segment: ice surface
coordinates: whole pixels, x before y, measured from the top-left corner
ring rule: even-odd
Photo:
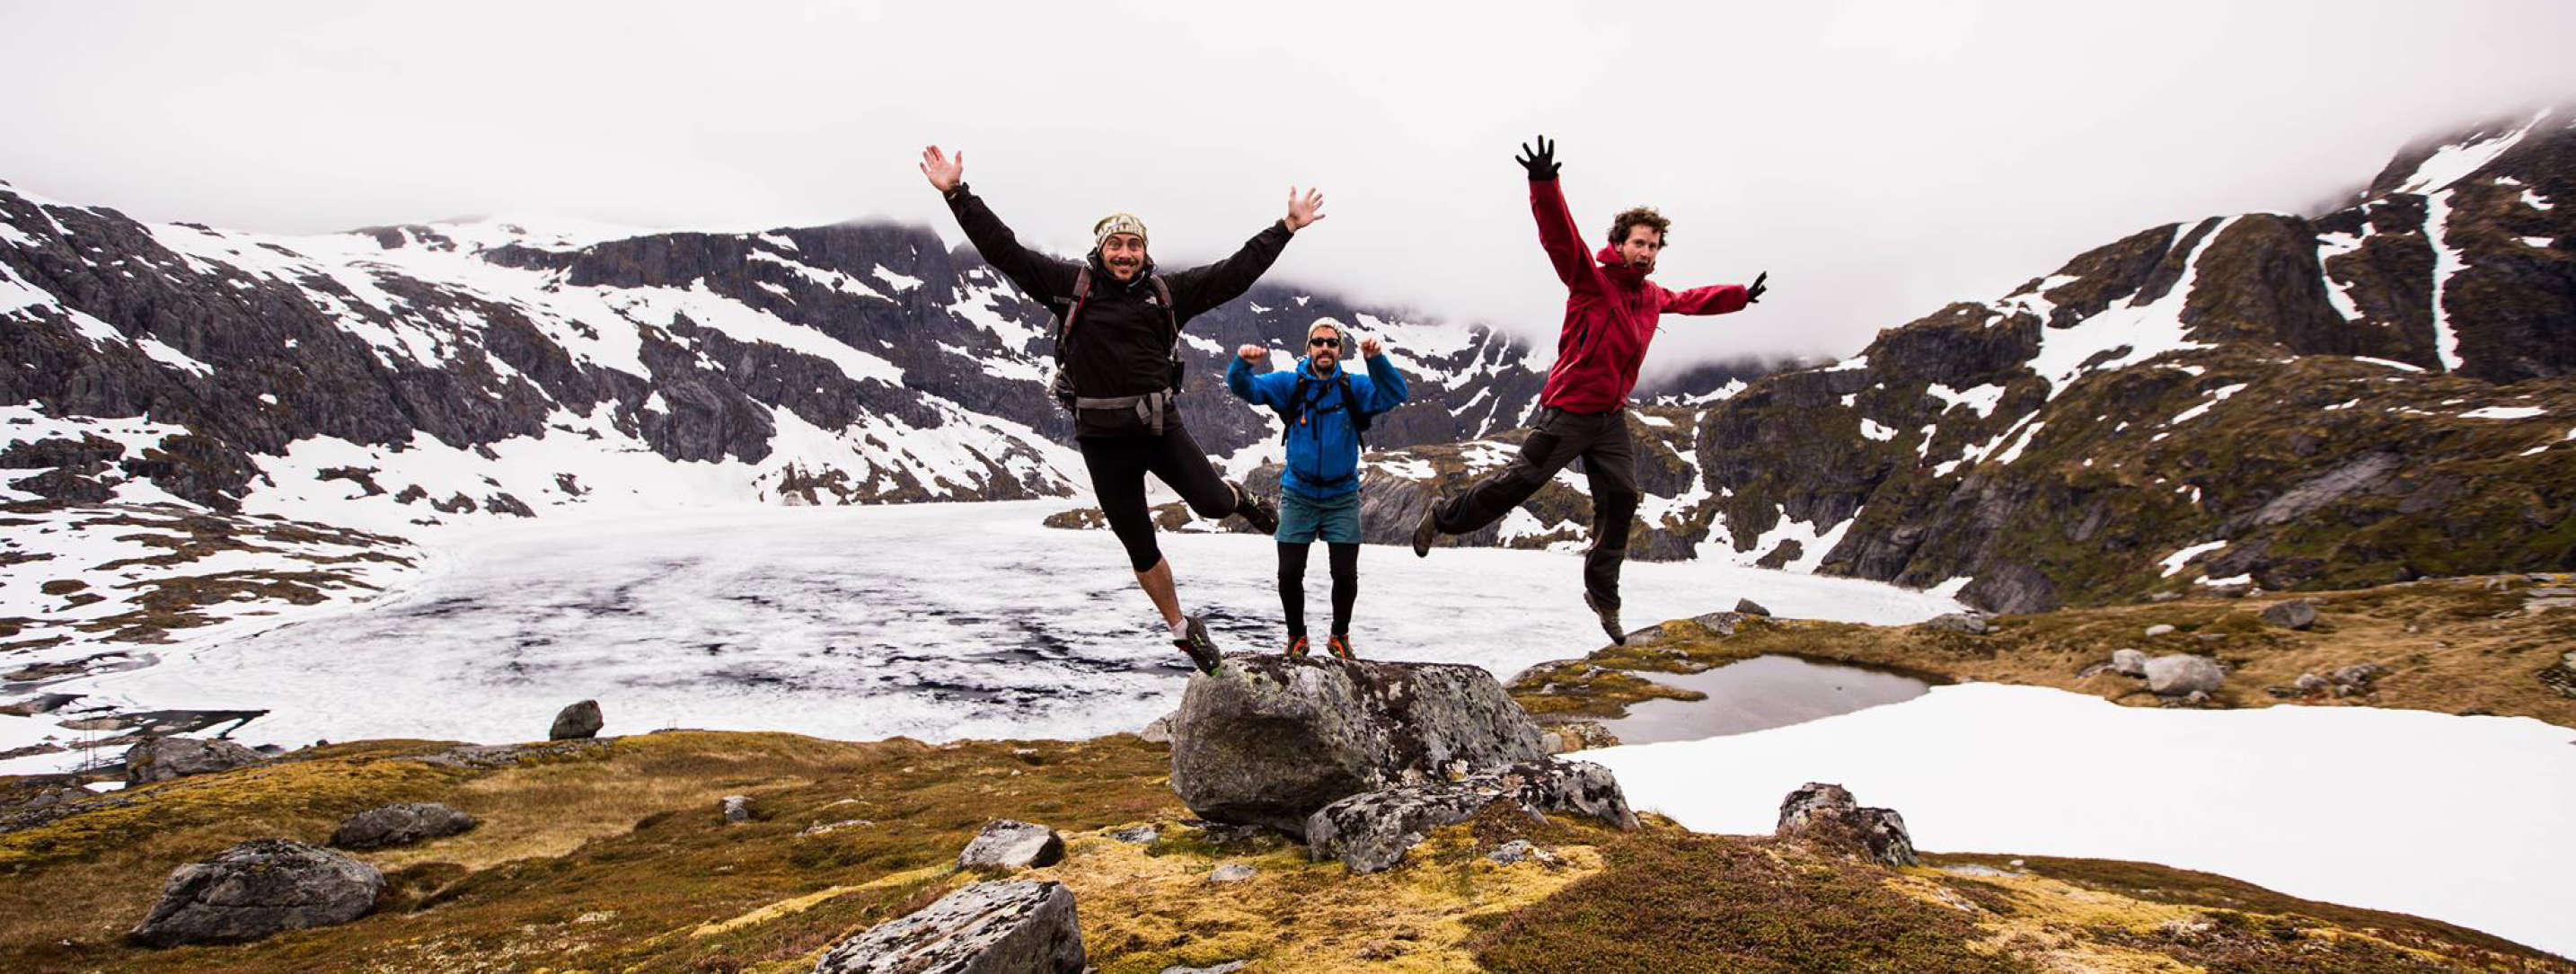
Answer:
[[[2576,808],[2576,732],[2528,718],[2468,717],[2372,708],[2283,706],[2215,711],[2132,708],[2048,688],[1971,684],[1935,688],[1924,697],[1776,730],[1699,741],[1605,749],[1579,755],[1613,768],[1635,808],[1669,814],[1691,829],[1724,833],[1770,833],[1783,795],[1809,780],[1843,784],[1865,803],[1900,811],[1920,848],[2138,860],[2224,874],[2292,895],[2444,919],[2559,953],[2576,952],[2575,846],[2563,841],[2568,809]],[[2403,769],[2403,774],[2359,773],[2362,768]]]
[[[602,701],[610,734],[672,726],[795,731],[837,738],[1079,737],[1136,729],[1175,706],[1186,674],[1107,532],[1043,529],[1038,520],[1072,501],[844,508],[761,508],[570,520],[466,530],[432,543],[434,568],[379,602],[246,636],[162,648],[159,666],[56,685],[52,691],[99,694],[133,708],[272,709],[234,736],[250,743],[306,744],[317,738],[411,737],[499,742],[536,738],[559,707],[586,697]],[[1363,657],[1474,663],[1505,677],[1534,662],[1579,656],[1600,645],[1599,629],[1580,599],[1580,560],[1561,553],[1447,548],[1420,562],[1398,547],[1366,547],[1354,638]],[[1749,596],[1784,615],[1901,624],[1960,609],[1951,599],[1881,584],[1695,562],[1629,564],[1623,577],[1629,616],[1640,624],[1712,611]],[[1184,605],[1204,615],[1226,649],[1273,651],[1280,640],[1274,543],[1263,536],[1162,534],[1161,543],[1177,572]],[[1310,625],[1324,623],[1326,580],[1320,568],[1310,578]]]
[[[2460,414],[2462,418],[2506,420],[2520,420],[2545,415],[2547,410],[2540,407],[2517,406],[2517,407],[2491,406],[2473,410]]]

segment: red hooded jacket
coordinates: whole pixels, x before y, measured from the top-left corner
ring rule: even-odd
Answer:
[[[1662,313],[1714,315],[1741,310],[1747,303],[1747,290],[1742,285],[1717,285],[1672,292],[1646,279],[1644,273],[1627,266],[1612,246],[1588,253],[1562,194],[1559,180],[1531,180],[1531,202],[1543,247],[1569,294],[1556,360],[1540,396],[1541,405],[1581,413],[1602,413],[1625,406]]]

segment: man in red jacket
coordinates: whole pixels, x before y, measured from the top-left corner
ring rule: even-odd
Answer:
[[[1561,468],[1582,457],[1594,508],[1593,543],[1585,562],[1586,601],[1614,643],[1625,643],[1619,620],[1618,578],[1639,498],[1625,406],[1662,313],[1717,315],[1740,310],[1763,295],[1767,273],[1750,285],[1722,285],[1672,292],[1647,279],[1664,244],[1669,221],[1650,208],[1636,207],[1616,216],[1605,248],[1589,253],[1559,188],[1552,143],[1543,136],[1516,159],[1529,173],[1531,202],[1543,247],[1569,294],[1555,363],[1543,388],[1530,433],[1513,462],[1445,502],[1431,505],[1411,536],[1415,554],[1425,557],[1439,534],[1467,534],[1495,522],[1536,492]]]

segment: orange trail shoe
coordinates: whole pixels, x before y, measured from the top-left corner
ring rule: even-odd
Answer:
[[[1336,658],[1344,660],[1355,660],[1356,656],[1350,644],[1348,635],[1337,633],[1328,638],[1327,651]]]
[[[1309,646],[1308,639],[1302,635],[1292,639],[1284,651],[1287,656],[1302,658],[1309,654]]]

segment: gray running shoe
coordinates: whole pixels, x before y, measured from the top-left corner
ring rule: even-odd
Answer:
[[[1437,525],[1437,514],[1440,504],[1436,501],[1427,509],[1412,533],[1411,542],[1413,552],[1419,557],[1426,557],[1439,533]]]
[[[1175,646],[1187,655],[1200,671],[1209,675],[1216,675],[1221,665],[1221,655],[1200,618],[1194,615],[1185,616],[1185,638],[1174,639]]]
[[[1603,629],[1614,645],[1625,645],[1625,634],[1619,619],[1619,607],[1615,605],[1605,605],[1587,590],[1584,597],[1585,604],[1594,612]]]
[[[1277,532],[1279,521],[1276,506],[1245,488],[1237,486],[1236,490],[1240,499],[1237,511],[1250,526],[1263,535],[1273,535]]]

